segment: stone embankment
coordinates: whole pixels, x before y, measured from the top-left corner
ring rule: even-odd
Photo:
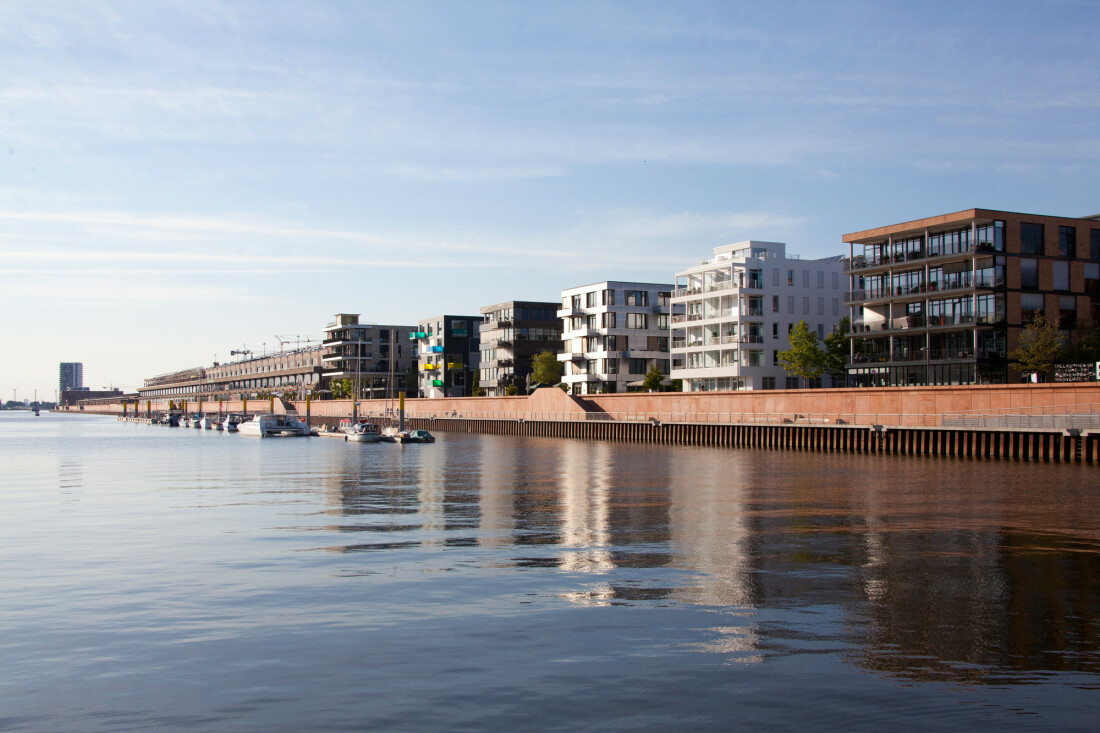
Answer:
[[[433,430],[693,445],[960,456],[1100,463],[1100,383],[1071,384],[877,388],[716,393],[660,393],[572,396],[548,387],[527,397],[418,399],[406,400],[406,415],[411,426]],[[293,411],[309,416],[312,425],[331,424],[353,413],[351,400],[292,402],[272,400],[188,402],[188,412]],[[96,401],[82,406],[86,412],[142,417],[168,409],[167,401]],[[383,419],[394,414],[397,405],[375,400],[359,402],[359,413]]]

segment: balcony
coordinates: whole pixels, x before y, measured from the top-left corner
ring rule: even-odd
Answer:
[[[566,307],[557,311],[557,316],[561,317],[576,316],[585,314],[584,310],[578,307],[577,308],[571,307]]]
[[[409,333],[410,339],[423,339],[427,338],[428,334],[422,331],[415,331]]]
[[[425,371],[434,371],[439,369],[439,365],[428,363],[430,364],[424,364],[421,368]]]
[[[741,312],[743,316],[754,317],[761,317],[765,314],[762,308],[744,308]]]
[[[445,367],[449,370],[461,370],[465,368],[465,364],[461,362],[448,362]]]

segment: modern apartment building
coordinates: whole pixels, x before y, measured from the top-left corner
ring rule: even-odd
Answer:
[[[416,345],[419,359],[418,390],[419,396],[428,398],[469,396],[474,372],[479,368],[480,335],[479,326],[483,318],[479,316],[443,315],[419,320],[417,328],[409,334]]]
[[[415,328],[408,325],[383,325],[359,322],[359,314],[336,314],[336,320],[325,327],[323,345],[324,376],[326,380],[351,379],[359,383],[362,399],[397,397],[405,388],[407,375],[417,364],[416,348],[406,342],[406,335]]]
[[[670,284],[607,281],[568,289],[562,292],[562,307],[557,313],[562,320],[562,351],[557,357],[564,363],[563,381],[573,394],[625,392],[630,387],[640,386],[650,368],[656,365],[666,376],[670,371],[669,334],[670,301],[672,288]]]
[[[83,366],[81,362],[61,362],[59,368],[59,394],[63,393],[67,390],[75,390],[83,387]]]
[[[848,234],[842,238],[850,247],[851,314],[854,326],[849,373],[858,385],[911,385],[1015,382],[1020,376],[1010,368],[1008,357],[1016,347],[1021,330],[1039,313],[1069,331],[1082,319],[1100,320],[1100,218],[1053,217],[980,209],[967,210]]]
[[[846,292],[843,257],[807,260],[787,256],[785,243],[747,241],[714,248],[712,258],[677,274],[671,302],[682,311],[671,317],[672,379],[682,379],[684,392],[795,388],[821,385],[821,378],[810,385],[801,385],[798,378],[788,376],[778,361],[778,353],[791,347],[787,336],[794,325],[803,320],[821,339],[832,331],[846,313],[843,303]]]
[[[488,396],[503,396],[510,385],[514,385],[519,394],[526,394],[528,378],[532,371],[532,356],[545,350],[557,354],[561,349],[562,322],[557,313],[559,306],[557,302],[510,301],[480,308],[483,318],[480,327],[480,364],[479,383]]]

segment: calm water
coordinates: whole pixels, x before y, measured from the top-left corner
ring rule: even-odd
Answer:
[[[433,446],[361,445],[326,439],[257,439],[197,430],[120,423],[108,418],[0,413],[0,730],[446,730],[801,729],[977,729],[1094,730],[1100,715],[1100,469],[1088,466],[686,448],[443,433]]]

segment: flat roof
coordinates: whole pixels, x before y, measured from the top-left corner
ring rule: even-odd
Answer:
[[[972,208],[951,213],[884,226],[843,235],[842,242],[853,243],[901,234],[921,232],[926,229],[942,228],[974,220],[993,220],[1004,216],[1027,217],[1049,221],[1074,222],[1091,221],[1091,217],[1066,217],[976,208]]]

